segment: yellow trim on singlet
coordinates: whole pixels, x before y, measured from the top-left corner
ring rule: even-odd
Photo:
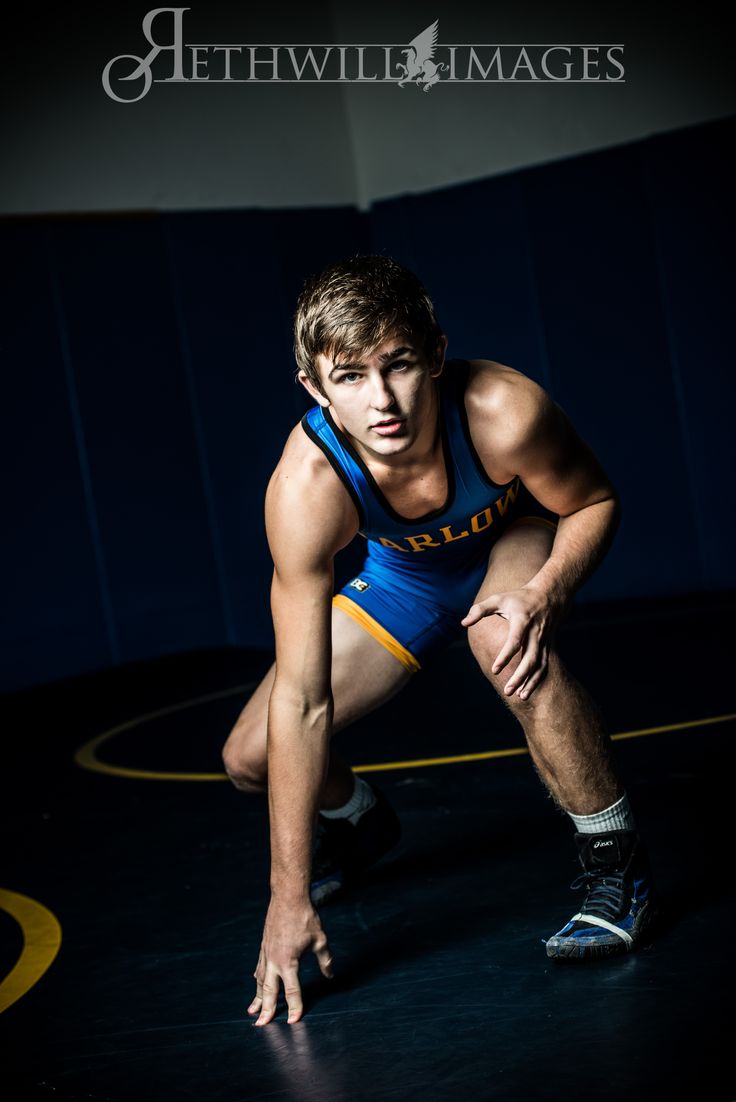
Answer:
[[[333,605],[350,616],[396,658],[411,673],[418,672],[421,668],[420,664],[414,656],[380,624],[364,610],[344,594],[339,593],[333,597]]]

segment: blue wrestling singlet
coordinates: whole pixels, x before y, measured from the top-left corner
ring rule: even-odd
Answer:
[[[360,574],[345,585],[332,603],[354,618],[411,671],[417,671],[428,657],[465,631],[460,622],[472,604],[485,575],[492,546],[511,525],[522,521],[555,528],[557,517],[538,503],[517,477],[504,485],[495,484],[487,475],[471,440],[464,398],[469,371],[468,361],[447,361],[438,381],[440,427],[447,478],[446,504],[418,518],[406,519],[393,509],[347,436],[337,427],[328,410],[316,404],[302,419],[303,430],[325,455],[350,494],[358,512],[361,535],[367,539],[367,555]]]

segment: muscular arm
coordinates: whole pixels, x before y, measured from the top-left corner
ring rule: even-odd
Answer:
[[[618,523],[619,505],[616,493],[596,457],[577,434],[561,409],[540,388],[535,388],[514,438],[508,442],[508,463],[515,467],[523,482],[540,503],[561,516],[550,558],[529,584],[541,589],[556,603],[566,605],[575,592],[599,565],[609,548]]]
[[[293,435],[269,486],[266,499],[266,527],[274,565],[271,601],[276,643],[276,673],[268,712],[268,786],[271,841],[271,898],[256,977],[259,986],[250,1012],[260,1012],[257,1024],[266,1024],[274,1015],[280,979],[283,983],[289,1007],[289,1022],[297,1021],[303,1012],[298,977],[299,957],[312,948],[325,975],[332,973],[327,942],[309,897],[309,886],[313,830],[327,767],[333,708],[331,688],[331,607],[334,555],[357,532],[357,519],[353,505],[331,469],[299,427]]]
[[[473,606],[462,623],[469,627],[487,615],[497,613],[510,620],[509,638],[494,662],[494,673],[499,673],[521,648],[522,660],[504,688],[507,695],[529,696],[544,675],[549,636],[559,616],[576,591],[601,562],[610,545],[618,523],[619,503],[615,490],[592,451],[576,433],[565,414],[540,387],[522,375],[498,364],[479,367],[470,396],[469,413],[474,441],[490,475],[498,482],[506,482],[518,475],[537,500],[560,517],[551,554],[540,570],[519,592],[505,595],[495,594]]]

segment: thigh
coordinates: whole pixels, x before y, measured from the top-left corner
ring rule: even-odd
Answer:
[[[496,593],[505,592],[524,586],[541,569],[551,552],[555,532],[553,527],[545,523],[540,523],[534,518],[525,518],[515,523],[494,545],[490,554],[485,575],[474,600],[478,601]]]
[[[334,605],[332,615],[332,686],[334,705],[333,733],[373,710],[396,694],[412,676],[403,664],[353,619]],[[268,705],[275,676],[275,663],[266,674],[243,709],[229,737],[226,753],[239,757],[247,750],[248,759],[265,759]]]
[[[333,725],[335,732],[370,712],[395,695],[413,676],[401,661],[349,615],[333,605],[332,618],[333,631],[332,688],[335,709]]]

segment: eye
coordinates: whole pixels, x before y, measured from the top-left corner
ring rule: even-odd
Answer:
[[[390,365],[390,370],[397,370],[401,371],[409,367],[411,365],[405,361],[396,361]]]
[[[361,377],[358,372],[347,372],[340,376],[338,381],[341,383],[347,383],[352,386],[353,382]]]

